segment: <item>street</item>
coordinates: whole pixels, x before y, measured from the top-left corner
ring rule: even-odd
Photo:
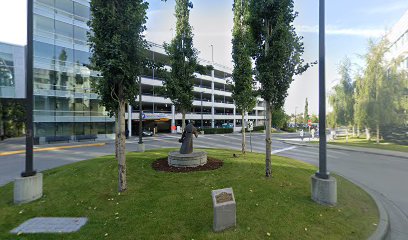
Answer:
[[[356,183],[363,186],[382,201],[390,217],[392,233],[392,239],[408,239],[408,189],[406,185],[408,181],[408,157],[394,157],[367,153],[328,149],[328,167],[330,171],[343,176]],[[35,153],[34,165],[37,170],[42,171],[59,166],[114,153],[114,142],[108,142],[104,147],[88,147]],[[281,140],[293,138],[295,134],[273,134],[272,147],[272,153],[278,155],[297,159],[314,165],[318,165],[318,148],[292,145]],[[227,134],[225,135],[200,135],[194,142],[194,148],[227,148],[241,150],[241,134]],[[24,154],[0,157],[0,186],[11,181],[20,174],[24,167]],[[177,141],[180,135],[169,135],[143,138],[147,150],[158,148],[177,148],[181,145]],[[264,153],[265,146],[264,142],[265,136],[257,133],[252,135],[252,148],[254,152]],[[137,150],[138,139],[133,137],[127,140],[127,151],[133,151]],[[249,136],[247,136],[247,150],[250,151]]]

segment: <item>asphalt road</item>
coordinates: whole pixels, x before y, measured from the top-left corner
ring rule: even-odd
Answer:
[[[363,186],[382,201],[390,217],[392,233],[391,239],[408,239],[408,162],[408,158],[394,157],[358,152],[328,149],[328,165],[329,171],[337,173]],[[59,166],[100,156],[114,154],[114,146],[113,142],[108,142],[104,147],[90,147],[35,153],[35,169],[41,171]],[[287,144],[278,139],[296,137],[292,134],[273,134],[272,153],[296,159],[316,165],[318,164],[318,148],[297,146]],[[240,150],[241,146],[241,134],[227,134],[225,135],[200,135],[194,142],[195,148],[228,148]],[[0,186],[12,181],[24,168],[24,154],[0,157]],[[181,145],[177,141],[179,135],[163,135],[155,137],[145,138],[146,149],[169,147],[177,148]],[[254,152],[265,153],[264,134],[253,134],[252,139],[252,148]],[[136,151],[138,141],[134,138],[127,140],[127,151]],[[249,135],[247,141],[249,151]]]

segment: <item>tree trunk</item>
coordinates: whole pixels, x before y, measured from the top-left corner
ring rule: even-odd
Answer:
[[[357,138],[360,138],[361,132],[360,133],[360,128],[361,127],[357,126]]]
[[[266,157],[265,161],[266,165],[266,177],[270,177],[272,175],[271,164],[271,150],[272,152],[271,145],[271,123],[272,117],[271,110],[271,106],[269,101],[266,101],[266,140],[265,138],[266,144]]]
[[[242,154],[245,154],[246,152],[246,143],[245,128],[245,113],[246,112],[242,111]]]
[[[119,141],[118,135],[119,137],[119,120],[117,112],[115,115],[115,157],[118,161],[118,157]]]
[[[355,129],[356,131],[355,126],[354,124],[352,127],[352,134],[353,138],[356,136]]]
[[[378,123],[376,126],[376,143],[379,144],[380,140],[380,128]]]
[[[346,130],[346,143],[348,143],[348,134],[349,136],[348,127]]]
[[[184,110],[182,110],[182,130],[183,132],[186,126],[186,121],[185,117],[186,115],[186,111]]]
[[[126,104],[124,100],[120,100],[119,103],[118,119],[119,124],[118,143],[118,148],[117,152],[118,156],[118,188],[119,192],[123,192],[127,189],[126,172],[126,147],[125,126],[125,108]]]
[[[370,130],[367,126],[365,129],[366,135],[366,140],[370,141],[371,139],[371,135]]]

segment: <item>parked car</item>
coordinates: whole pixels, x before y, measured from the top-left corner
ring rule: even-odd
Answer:
[[[143,130],[142,135],[143,136],[153,136],[154,134],[152,131],[148,130]]]

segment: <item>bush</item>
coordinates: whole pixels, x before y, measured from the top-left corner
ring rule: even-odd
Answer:
[[[201,130],[205,131],[204,132],[204,134],[218,134],[233,133],[233,128],[205,128]]]

